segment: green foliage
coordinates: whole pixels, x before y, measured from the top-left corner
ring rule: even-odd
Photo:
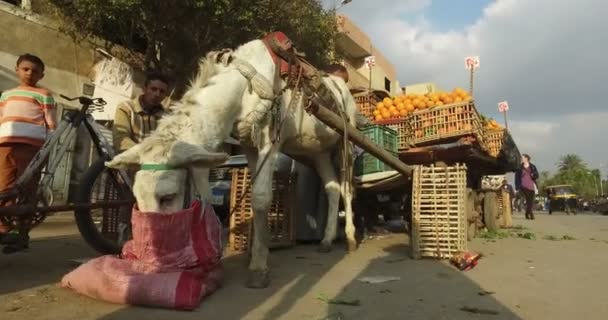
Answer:
[[[198,59],[208,51],[224,48],[234,48],[239,45],[273,31],[284,31],[300,49],[305,52],[309,61],[321,67],[328,63],[334,51],[334,41],[337,29],[334,13],[325,11],[318,0],[285,1],[281,0],[191,0],[168,1],[126,0],[46,0],[53,9],[49,11],[64,24],[64,30],[78,39],[94,36],[107,40],[109,49],[116,43],[129,49],[128,57],[118,56],[130,62],[138,59],[145,70],[153,69],[173,73],[177,78],[186,79],[196,71]]]
[[[600,172],[598,169],[590,170],[585,162],[577,154],[567,154],[562,156],[557,164],[558,171],[552,176],[546,171],[541,172],[538,183],[540,190],[544,190],[545,187],[549,185],[564,184],[570,184],[578,194],[584,197],[589,198],[596,196],[599,186],[600,176]]]

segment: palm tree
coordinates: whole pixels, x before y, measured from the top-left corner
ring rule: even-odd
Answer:
[[[586,165],[579,155],[573,154],[566,154],[560,158],[560,160],[557,165],[560,172],[565,172],[569,171],[585,169],[586,171]]]

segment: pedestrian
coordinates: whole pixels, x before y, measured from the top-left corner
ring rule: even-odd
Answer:
[[[52,95],[49,90],[38,86],[38,82],[44,77],[45,65],[39,57],[27,53],[18,57],[15,70],[19,81],[18,87],[4,91],[0,97],[0,192],[7,192],[13,188],[16,182],[39,151],[49,135],[56,128],[56,104]],[[7,237],[11,227],[0,221],[0,235],[5,253],[12,253],[27,248],[29,244],[29,230],[31,226],[29,219],[20,219],[18,225],[19,233],[12,237]],[[24,203],[35,201],[36,197],[40,172],[36,172],[27,184],[23,188],[19,202]],[[14,200],[6,200],[0,206],[6,206],[15,204]]]
[[[525,215],[526,219],[535,220],[533,212],[536,192],[536,181],[538,178],[538,171],[535,165],[530,162],[531,159],[529,155],[523,153],[522,158],[522,162],[520,167],[516,173],[515,176],[516,189],[524,194],[526,205],[525,210]]]
[[[167,76],[159,73],[152,73],[147,76],[144,85],[143,94],[134,99],[120,103],[116,108],[113,127],[113,142],[116,153],[121,153],[135,145],[149,135],[152,131],[156,129],[158,121],[165,113],[165,109],[162,104],[169,92],[169,80]]]

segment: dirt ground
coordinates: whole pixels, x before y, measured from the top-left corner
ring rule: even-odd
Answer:
[[[498,240],[476,239],[468,247],[485,255],[475,269],[462,273],[441,260],[410,260],[407,255],[407,236],[399,234],[366,241],[356,253],[346,255],[341,245],[329,254],[318,254],[313,245],[301,245],[296,248],[271,252],[271,261],[273,282],[268,289],[254,290],[244,288],[246,256],[234,256],[226,258],[227,279],[224,287],[207,299],[193,313],[122,306],[96,301],[56,286],[62,276],[77,265],[69,260],[91,257],[96,254],[79,238],[70,215],[53,216],[34,232],[34,239],[28,252],[0,256],[0,319],[102,319],[107,320],[130,319],[440,319],[606,319],[608,304],[605,299],[608,280],[608,216],[590,215],[571,216],[538,214],[536,220],[530,222],[519,215],[514,216],[514,224],[523,226],[536,235],[536,240],[513,237]],[[318,299],[321,295],[343,299],[360,299],[360,306],[330,305]],[[365,276],[396,276],[400,280],[378,284],[361,283],[358,279]],[[498,312],[493,315],[462,312],[463,306]],[[548,235],[561,239],[565,234],[577,240],[547,240]]]

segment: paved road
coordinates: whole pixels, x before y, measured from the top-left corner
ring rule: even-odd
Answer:
[[[272,252],[273,281],[270,288],[258,291],[244,288],[246,262],[244,256],[233,256],[225,259],[229,278],[224,287],[201,304],[195,312],[179,312],[120,306],[92,300],[56,286],[62,275],[75,267],[69,260],[95,255],[80,241],[69,215],[58,215],[34,232],[35,239],[29,252],[0,257],[0,319],[103,319],[107,320],[126,319],[409,319],[606,319],[608,312],[606,293],[608,282],[608,216],[590,215],[567,216],[538,214],[536,220],[530,222],[519,215],[514,216],[514,224],[523,226],[536,235],[536,241],[515,237],[493,241],[476,238],[469,246],[485,255],[476,268],[467,272],[460,272],[444,262],[431,260],[414,261],[407,258],[407,236],[395,235],[365,242],[355,254],[346,255],[341,247],[326,255],[317,253],[312,245]],[[361,306],[341,306],[329,305],[319,300],[318,295],[361,300]],[[371,285],[356,280],[361,276],[400,276],[400,281]],[[462,306],[496,311],[499,315],[480,315],[461,311]],[[577,239],[554,241],[543,238],[561,238],[566,235]],[[486,291],[495,293],[483,296],[478,293]]]

